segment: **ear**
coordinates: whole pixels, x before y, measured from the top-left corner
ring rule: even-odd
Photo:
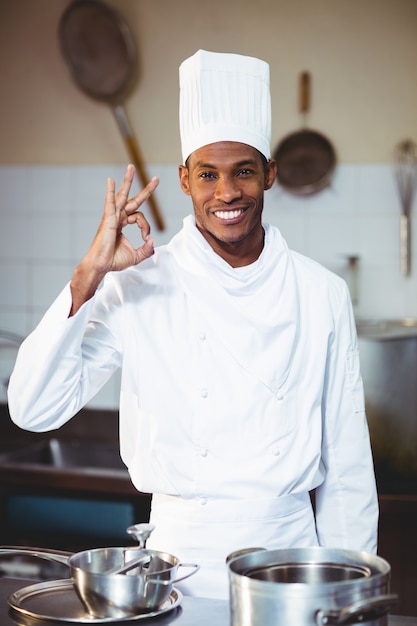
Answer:
[[[183,192],[187,195],[191,195],[189,181],[189,174],[188,169],[185,165],[180,165],[179,168],[179,174],[180,186]]]
[[[272,159],[267,162],[265,170],[265,181],[264,190],[269,190],[272,186],[275,180],[277,173],[277,165],[276,160]]]

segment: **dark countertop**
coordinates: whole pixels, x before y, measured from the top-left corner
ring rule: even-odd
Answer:
[[[224,600],[214,600],[184,596],[181,605],[170,612],[155,619],[141,620],[133,620],[122,624],[149,624],[153,622],[159,626],[171,624],[178,626],[230,626],[229,603]],[[26,581],[22,579],[2,578],[0,582],[0,626],[32,626],[44,624],[51,626],[62,626],[63,621],[41,621],[22,616],[10,610],[7,600],[13,592],[28,585],[34,584],[34,580]],[[417,625],[417,617],[389,616],[389,626],[408,626]]]

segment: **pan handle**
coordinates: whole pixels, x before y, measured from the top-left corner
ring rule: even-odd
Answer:
[[[398,601],[398,594],[386,594],[358,601],[342,608],[338,610],[327,610],[321,609],[316,614],[316,624],[319,626],[328,626],[354,624],[372,621],[377,619],[387,614]]]
[[[145,170],[144,162],[137,142],[128,119],[124,106],[122,104],[118,104],[113,107],[113,112],[131,158],[136,168],[140,181],[143,186],[146,186],[149,182],[147,174]],[[154,221],[158,230],[163,231],[165,227],[164,221],[160,210],[154,195],[151,195],[147,201],[149,204]]]
[[[69,565],[69,558],[74,554],[72,553],[58,550],[52,551],[42,548],[36,548],[21,546],[0,546],[0,558],[2,555],[17,556],[22,556],[26,555],[60,563],[62,564]]]
[[[165,580],[157,578],[152,577],[163,574],[167,570],[162,570],[158,572],[153,572],[148,575],[146,573],[145,575],[147,583],[152,582],[163,585],[171,585],[183,580],[189,577],[194,574],[200,569],[200,565],[191,563],[180,563],[177,568],[182,567],[193,568],[193,571],[189,572],[182,576],[173,580]]]
[[[304,71],[300,73],[299,94],[299,109],[300,113],[305,114],[309,112],[310,108],[311,79],[311,75],[308,71]]]

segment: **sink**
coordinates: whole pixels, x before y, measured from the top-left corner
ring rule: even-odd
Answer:
[[[0,495],[2,485],[19,485],[25,488],[35,487],[41,490],[54,489],[61,492],[66,491],[113,495],[118,498],[120,496],[137,496],[141,494],[132,484],[127,468],[121,460],[118,443],[114,442],[93,440],[71,440],[55,438],[47,438],[33,442],[20,441],[20,445],[9,445],[0,446]]]
[[[74,441],[69,441],[52,438],[51,439],[30,445],[25,445],[19,449],[6,452],[0,451],[0,463],[4,464],[35,465],[45,466],[57,469],[91,468],[98,469],[127,471],[120,457],[118,445],[106,442]]]

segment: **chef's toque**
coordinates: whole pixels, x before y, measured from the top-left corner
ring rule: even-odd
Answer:
[[[233,141],[247,144],[255,148],[268,159],[270,158],[271,112],[269,81],[269,64],[256,58],[234,54],[209,52],[200,50],[180,64],[180,131],[183,162],[197,149],[211,143],[223,141]]]

